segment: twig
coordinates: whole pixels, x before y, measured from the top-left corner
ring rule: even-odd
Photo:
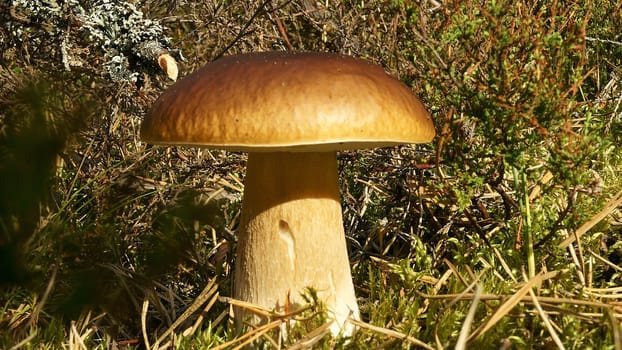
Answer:
[[[585,39],[587,41],[594,41],[603,43],[607,43],[617,45],[622,45],[622,42],[607,39],[603,39],[586,36]]]
[[[247,30],[257,17],[262,13],[264,9],[272,0],[264,0],[258,7],[236,36],[229,44],[216,55],[214,56],[214,60],[215,60],[221,57],[230,49],[245,35]]]
[[[288,49],[288,50],[293,51],[294,49],[288,38],[287,32],[286,32],[284,27],[280,18],[276,14],[275,19],[278,29]]]
[[[170,80],[176,81],[178,77],[178,69],[176,61],[170,54],[164,53],[157,58],[158,64],[161,68],[167,75]]]

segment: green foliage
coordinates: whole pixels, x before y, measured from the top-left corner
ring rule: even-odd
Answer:
[[[204,270],[203,266],[222,262],[224,258],[208,261],[213,244],[194,245],[192,241],[210,225],[222,229],[224,224],[216,201],[191,202],[200,197],[192,196],[190,202],[180,193],[180,203],[155,208],[154,230],[140,237],[130,227],[146,214],[144,209],[157,193],[143,187],[125,170],[137,165],[134,158],[116,159],[101,168],[106,159],[93,151],[93,139],[88,147],[80,146],[88,134],[85,129],[93,126],[90,119],[98,112],[99,104],[89,92],[73,98],[83,87],[75,83],[75,89],[61,89],[59,81],[42,80],[13,85],[11,90],[3,91],[0,142],[0,264],[0,284],[4,309],[0,315],[0,328],[11,330],[0,335],[0,347],[11,348],[13,340],[28,337],[33,344],[40,341],[58,349],[67,340],[66,327],[71,320],[77,321],[93,312],[105,312],[107,317],[129,325],[125,332],[140,329],[133,316],[140,311],[140,301],[154,295],[154,279],[159,278],[180,278],[175,274],[185,270],[182,280],[201,285],[207,276],[198,274],[193,270]],[[204,216],[193,216],[187,209],[196,205],[196,212],[211,207],[205,223],[199,222]],[[184,289],[191,297],[197,291],[181,283],[169,288]],[[87,332],[94,321],[89,318],[81,332]],[[181,239],[191,232],[193,236],[183,240],[172,240],[176,235]],[[85,342],[92,340],[94,348],[99,341],[89,336]],[[170,250],[172,242],[180,249]],[[180,211],[178,205],[184,205],[184,212]]]
[[[570,175],[582,174],[593,165],[588,161],[594,159],[601,146],[592,135],[603,125],[595,120],[588,120],[578,127],[574,120],[589,112],[587,105],[578,99],[579,87],[588,73],[584,34],[589,18],[578,16],[579,4],[554,3],[549,6],[533,6],[521,1],[498,1],[474,10],[471,4],[463,3],[448,4],[447,12],[436,28],[440,33],[430,33],[444,51],[439,54],[442,60],[425,62],[433,67],[424,79],[435,91],[435,102],[450,112],[443,116],[447,132],[441,136],[444,170],[448,176],[454,175],[454,169],[467,172],[473,176],[461,176],[462,185],[469,189],[487,184],[498,185],[507,171],[516,168],[522,173],[536,167],[546,167],[567,188],[582,183],[586,179]],[[433,57],[430,47],[418,46],[418,57]],[[538,178],[531,171],[528,176]]]
[[[604,203],[590,194],[603,189],[594,187],[594,180],[606,169],[602,154],[613,142],[610,125],[615,122],[613,117],[602,118],[603,106],[591,103],[599,91],[593,80],[596,61],[589,54],[591,48],[585,37],[592,27],[602,28],[592,11],[601,12],[600,3],[567,2],[537,3],[521,1],[496,1],[477,6],[469,2],[447,2],[422,24],[423,9],[410,3],[402,2],[393,3],[403,16],[404,25],[412,27],[416,35],[405,43],[401,52],[410,54],[417,69],[415,82],[424,82],[422,93],[439,112],[438,170],[441,175],[435,203],[447,203],[441,207],[443,221],[456,215],[498,226],[502,230],[486,240],[486,245],[498,245],[504,251],[509,251],[510,243],[525,247],[524,260],[533,246],[542,246],[558,235],[561,228],[576,227],[590,218]],[[548,173],[553,180],[542,185],[538,182]],[[461,243],[465,237],[462,232],[451,232]],[[535,185],[539,185],[538,196],[529,197]],[[478,217],[484,208],[487,219]]]
[[[56,168],[58,157],[69,140],[84,123],[82,118],[88,118],[87,101],[82,101],[69,107],[62,95],[58,94],[46,82],[29,82],[12,96],[7,96],[8,102],[3,103],[4,111],[0,116],[2,127],[0,135],[0,257],[3,268],[0,277],[0,285],[24,282],[29,272],[24,262],[28,249],[27,245],[32,235],[38,227],[41,219],[41,206],[54,201],[50,189],[52,185],[52,177]]]

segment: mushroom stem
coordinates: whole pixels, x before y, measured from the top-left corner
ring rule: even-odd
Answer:
[[[345,239],[340,202],[336,156],[335,152],[301,152],[297,153],[276,152],[272,153],[249,153],[242,214],[240,226],[234,282],[234,298],[253,303],[277,311],[294,310],[305,301],[300,295],[308,287],[314,288],[319,298],[327,307],[330,319],[335,321],[331,327],[332,334],[340,333],[350,335],[355,327],[346,323],[348,316],[359,318]],[[243,309],[236,309],[236,318],[239,322],[249,316]],[[258,323],[263,321],[256,318],[250,322]]]

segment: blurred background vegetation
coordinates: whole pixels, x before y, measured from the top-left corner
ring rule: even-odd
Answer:
[[[182,317],[212,281],[220,295],[229,295],[246,155],[192,148],[152,147],[139,141],[140,119],[158,95],[172,82],[133,46],[149,40],[158,42],[178,59],[182,76],[223,55],[266,50],[310,50],[343,53],[375,62],[411,87],[433,114],[438,135],[432,144],[350,152],[339,154],[343,205],[351,261],[363,319],[368,324],[348,343],[323,337],[314,346],[328,348],[415,348],[415,338],[431,347],[538,348],[622,349],[622,216],[620,212],[622,119],[622,3],[606,0],[582,1],[311,1],[123,1],[3,1],[0,8],[0,180],[0,348],[150,348],[168,328],[174,338],[163,337],[179,348],[208,348],[238,337],[226,320],[227,304],[223,299]],[[312,320],[292,332],[284,345],[299,345],[320,324]],[[522,287],[534,283],[532,298]]]

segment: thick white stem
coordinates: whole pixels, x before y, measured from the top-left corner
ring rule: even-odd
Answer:
[[[331,319],[337,321],[330,327],[333,333],[351,334],[355,327],[346,323],[348,316],[359,318],[347,252],[340,204],[336,156],[334,152],[316,153],[285,153],[249,153],[242,213],[236,259],[234,283],[234,298],[260,305],[278,311],[284,312],[289,295],[290,310],[294,310],[305,301],[299,295],[308,287],[313,287],[318,293],[319,298],[327,305]],[[250,316],[242,309],[236,309],[237,320]]]

